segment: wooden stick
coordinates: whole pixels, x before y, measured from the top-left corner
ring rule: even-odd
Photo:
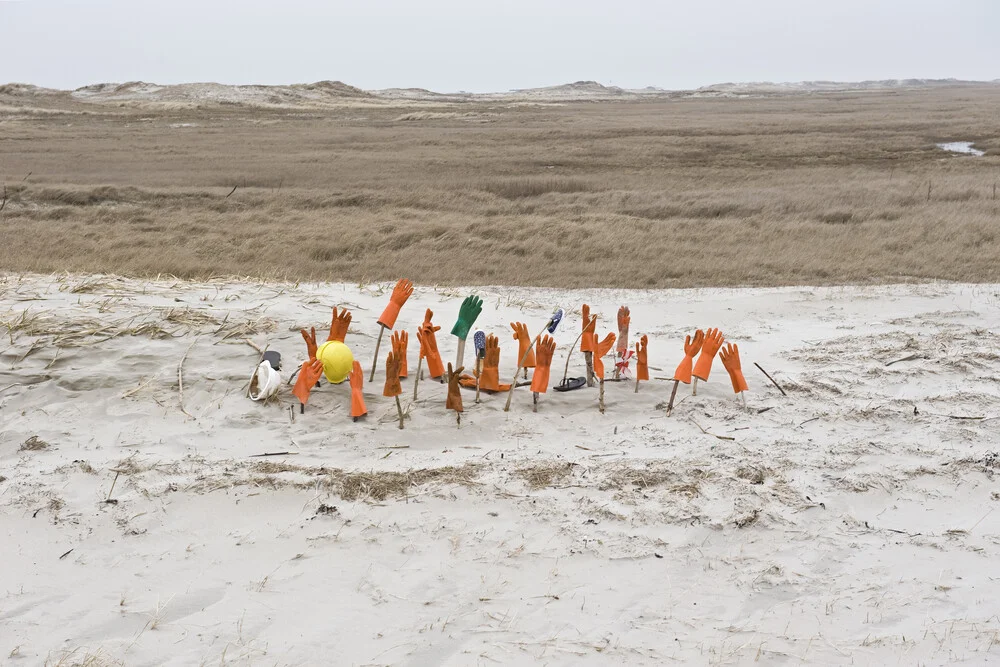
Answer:
[[[637,369],[636,376],[636,380],[634,393],[638,393],[639,389],[639,388],[638,367]]]
[[[602,414],[605,413],[605,381],[603,376],[600,381],[599,402],[599,409]]]
[[[692,396],[696,396],[697,394],[697,387],[698,379],[699,378],[695,377],[692,380]]]
[[[571,357],[576,348],[577,344],[582,337],[584,331],[581,331],[576,338],[570,348],[570,350],[567,356],[564,372],[564,376],[561,384],[565,385],[568,377],[568,369]],[[589,322],[595,322],[598,315],[594,315]]]
[[[116,470],[116,475],[114,479],[111,487],[107,496],[106,500],[110,500],[113,493],[114,488],[118,478],[120,474],[120,470]]]
[[[735,438],[730,436],[723,436],[712,433],[708,431],[699,424],[693,418],[689,419],[700,429],[703,434],[710,435],[718,439],[722,440],[731,441],[735,441]]]
[[[480,379],[483,368],[484,360],[479,358],[477,358],[475,369],[476,383],[476,393],[475,402],[476,404],[480,403]]]
[[[466,339],[459,339],[456,360],[456,364],[454,367],[455,369],[464,367],[464,358]]]
[[[399,417],[399,429],[404,429],[404,416],[401,405],[398,395],[395,398],[396,405]]]
[[[887,367],[897,363],[914,360],[917,359],[922,358],[922,354],[916,353],[903,358],[894,360],[886,363],[885,364]]]
[[[674,384],[669,401],[667,408],[667,414],[668,418],[671,415],[674,404],[674,402],[680,382],[679,380],[674,380]]]
[[[787,396],[786,392],[782,388],[759,364],[755,362],[754,364],[779,390],[783,396]]]
[[[414,385],[414,392],[413,397],[414,403],[417,399],[417,394],[419,382],[422,375],[422,361],[423,357],[418,357],[418,365]]]
[[[595,383],[594,380],[593,351],[586,351],[584,353],[586,365],[586,371],[587,387],[593,387]]]
[[[380,324],[380,333],[379,333],[376,345],[374,359],[372,365],[369,382],[374,382],[380,346],[386,327]]]
[[[533,412],[537,413],[538,406],[539,394],[538,392],[533,392]]]
[[[518,366],[512,379],[507,401],[504,409],[505,413],[509,411],[514,391],[517,385],[518,374],[519,374],[521,368],[526,361],[529,354],[533,348],[535,343],[548,328],[552,324],[551,318],[546,324],[542,331],[534,338],[532,340],[527,350],[520,360]]]

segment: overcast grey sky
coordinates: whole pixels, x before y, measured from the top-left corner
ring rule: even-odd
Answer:
[[[852,80],[914,77],[984,79],[1000,78],[1000,0],[574,0],[570,1],[520,0],[355,0],[171,0],[0,0],[0,83],[15,81],[69,89],[95,82],[139,80],[157,82],[290,83],[334,79],[364,88],[424,87],[440,91],[499,91],[587,79],[628,87],[689,88],[724,81]]]

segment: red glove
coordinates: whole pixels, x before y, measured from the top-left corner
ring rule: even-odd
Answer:
[[[554,340],[548,335],[539,339],[535,347],[537,348],[536,365],[533,375],[531,385],[532,392],[542,393],[546,393],[549,382],[550,373],[550,369],[553,358],[556,345]]]
[[[378,320],[379,324],[388,329],[392,329],[398,316],[399,311],[413,292],[413,283],[405,279],[399,279],[391,295],[389,303]]]
[[[315,359],[304,362],[298,376],[296,383],[293,388],[293,393],[300,401],[304,406],[308,401],[309,397],[312,390],[323,373],[323,366],[321,361]]]

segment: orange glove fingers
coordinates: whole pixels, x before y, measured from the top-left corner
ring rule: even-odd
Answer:
[[[316,341],[315,327],[312,327],[310,332],[307,332],[304,328],[300,330],[302,336],[307,346],[308,357],[311,362],[316,359],[317,344]]]
[[[351,313],[345,307],[338,316],[337,306],[332,309],[332,316],[330,333],[327,341],[333,341],[344,342],[352,317]]]
[[[719,349],[722,345],[724,338],[717,328],[710,329],[706,332],[700,355],[694,367],[693,375],[703,381],[707,381],[709,377],[714,359]]]
[[[413,290],[413,283],[405,279],[400,279],[394,288],[388,304],[382,314],[378,319],[378,323],[386,328],[391,329],[393,328],[401,308],[412,294]]]
[[[517,360],[521,367],[532,368],[536,367],[535,352],[531,347],[531,341],[526,324],[520,322],[516,323],[511,322],[510,325],[514,332],[513,338],[518,341],[519,347]],[[525,359],[522,364],[521,359]],[[524,358],[527,353],[527,359]]]

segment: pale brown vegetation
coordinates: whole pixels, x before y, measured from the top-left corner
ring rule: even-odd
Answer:
[[[483,101],[426,105],[415,113],[401,107],[324,109],[305,112],[243,108],[164,110],[126,108],[76,114],[0,111],[0,181],[7,184],[8,202],[0,217],[0,270],[109,272],[146,276],[166,273],[187,277],[236,274],[272,278],[374,281],[408,276],[425,284],[526,284],[556,286],[678,287],[708,285],[768,285],[940,279],[1000,281],[1000,201],[993,200],[993,186],[1000,178],[999,86],[918,90],[792,95],[738,99],[679,99],[516,107]],[[988,155],[976,158],[944,153],[936,141],[971,140]]]

